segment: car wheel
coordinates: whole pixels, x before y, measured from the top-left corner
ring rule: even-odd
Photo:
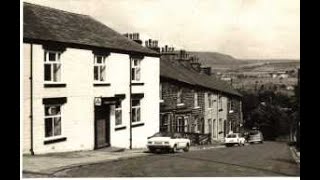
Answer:
[[[188,152],[189,150],[189,144],[187,144],[187,145],[183,150],[184,152]]]
[[[174,146],[171,150],[172,153],[176,153],[177,151],[177,145],[174,145]]]
[[[263,142],[264,141],[260,141],[261,145]]]
[[[154,153],[155,151],[156,150],[152,148],[152,150],[150,147],[149,152]]]

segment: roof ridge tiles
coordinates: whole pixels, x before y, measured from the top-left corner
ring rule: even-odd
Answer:
[[[210,76],[205,74],[201,74],[193,70],[187,68],[183,65],[179,63],[171,62],[170,61],[170,60],[161,59],[160,63],[162,65],[160,69],[161,76],[173,79],[193,85],[200,86],[206,88],[207,88],[225,93],[234,95],[239,96],[243,96],[235,89],[232,86],[221,80],[220,80],[213,75]]]

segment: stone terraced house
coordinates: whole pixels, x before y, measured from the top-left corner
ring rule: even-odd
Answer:
[[[242,126],[243,122],[242,115],[242,106],[241,101],[242,95],[238,92],[230,85],[225,82],[218,79],[211,75],[211,68],[207,67],[201,67],[198,57],[190,56],[185,50],[176,51],[171,47],[166,46],[161,49],[160,72],[160,131],[179,132],[196,135],[207,135],[209,141],[222,141],[227,133],[231,132],[238,132],[242,131]],[[160,49],[151,45],[150,49],[158,50]]]

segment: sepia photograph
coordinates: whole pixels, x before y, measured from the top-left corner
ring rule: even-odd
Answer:
[[[241,177],[251,178],[256,177],[291,177],[300,179],[300,0],[294,0],[26,0],[21,0],[20,41],[21,56],[20,61],[20,108],[20,134],[21,179],[56,178],[169,178],[190,177],[194,178]]]

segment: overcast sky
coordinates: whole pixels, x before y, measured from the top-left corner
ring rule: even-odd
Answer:
[[[132,32],[139,32],[142,40],[149,38],[159,40],[160,46],[165,44],[191,51],[211,51],[223,53],[231,55],[237,58],[281,58],[300,59],[300,4],[299,0],[24,0],[27,2],[51,7],[77,13],[90,15],[111,28],[121,33]]]

